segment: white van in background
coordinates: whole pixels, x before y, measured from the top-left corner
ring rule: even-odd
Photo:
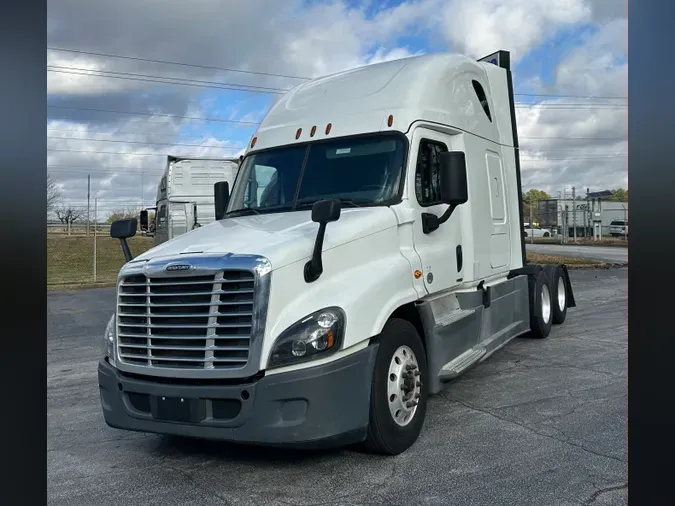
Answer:
[[[140,219],[141,231],[151,236],[154,230],[155,244],[160,244],[200,226],[210,223],[214,220],[214,198],[213,187],[216,182],[225,181],[232,187],[239,168],[239,159],[235,158],[214,159],[210,158],[185,158],[168,156],[167,166],[158,186],[155,213],[151,223],[149,209],[141,211]]]

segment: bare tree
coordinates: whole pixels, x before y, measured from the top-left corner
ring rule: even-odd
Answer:
[[[66,225],[69,236],[71,232],[71,227],[74,222],[82,217],[85,213],[84,209],[80,209],[71,207],[63,207],[55,209],[55,213],[60,222]]]
[[[54,178],[52,175],[48,174],[47,177],[47,212],[52,211],[56,205],[60,201],[61,195],[61,191]]]

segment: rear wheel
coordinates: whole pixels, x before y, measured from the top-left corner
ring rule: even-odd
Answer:
[[[549,266],[546,266],[545,269],[551,283],[552,305],[552,324],[561,324],[565,321],[567,312],[567,292],[565,271],[563,269],[560,265],[553,265]]]
[[[528,278],[530,303],[530,328],[532,337],[539,338],[547,338],[551,330],[553,310],[552,309],[551,284],[549,277],[544,269],[534,275]]]
[[[414,444],[420,434],[426,414],[428,373],[424,347],[415,327],[408,321],[400,319],[391,319],[378,337],[379,347],[375,363],[371,393],[369,427],[365,447],[374,452],[392,455],[400,454]]]

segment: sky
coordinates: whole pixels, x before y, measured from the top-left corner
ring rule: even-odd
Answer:
[[[102,216],[123,209],[154,205],[157,185],[168,155],[226,157],[239,155],[271,105],[288,89],[308,79],[382,61],[435,52],[455,52],[478,58],[502,48],[511,52],[520,142],[523,189],[542,189],[554,197],[563,192],[627,188],[627,15],[625,3],[618,0],[360,0],[191,0],[86,0],[60,0],[48,3],[48,173],[56,180],[62,195],[61,206],[85,208],[87,201],[87,177],[91,176],[91,197]]]

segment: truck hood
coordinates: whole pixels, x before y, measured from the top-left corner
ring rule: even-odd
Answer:
[[[155,247],[135,258],[132,263],[183,254],[228,254],[253,254],[265,256],[271,263],[274,270],[311,256],[319,225],[311,221],[311,210],[258,215],[224,219],[196,229]],[[387,207],[363,208],[343,209],[339,220],[327,225],[323,251],[398,225],[394,211]]]

